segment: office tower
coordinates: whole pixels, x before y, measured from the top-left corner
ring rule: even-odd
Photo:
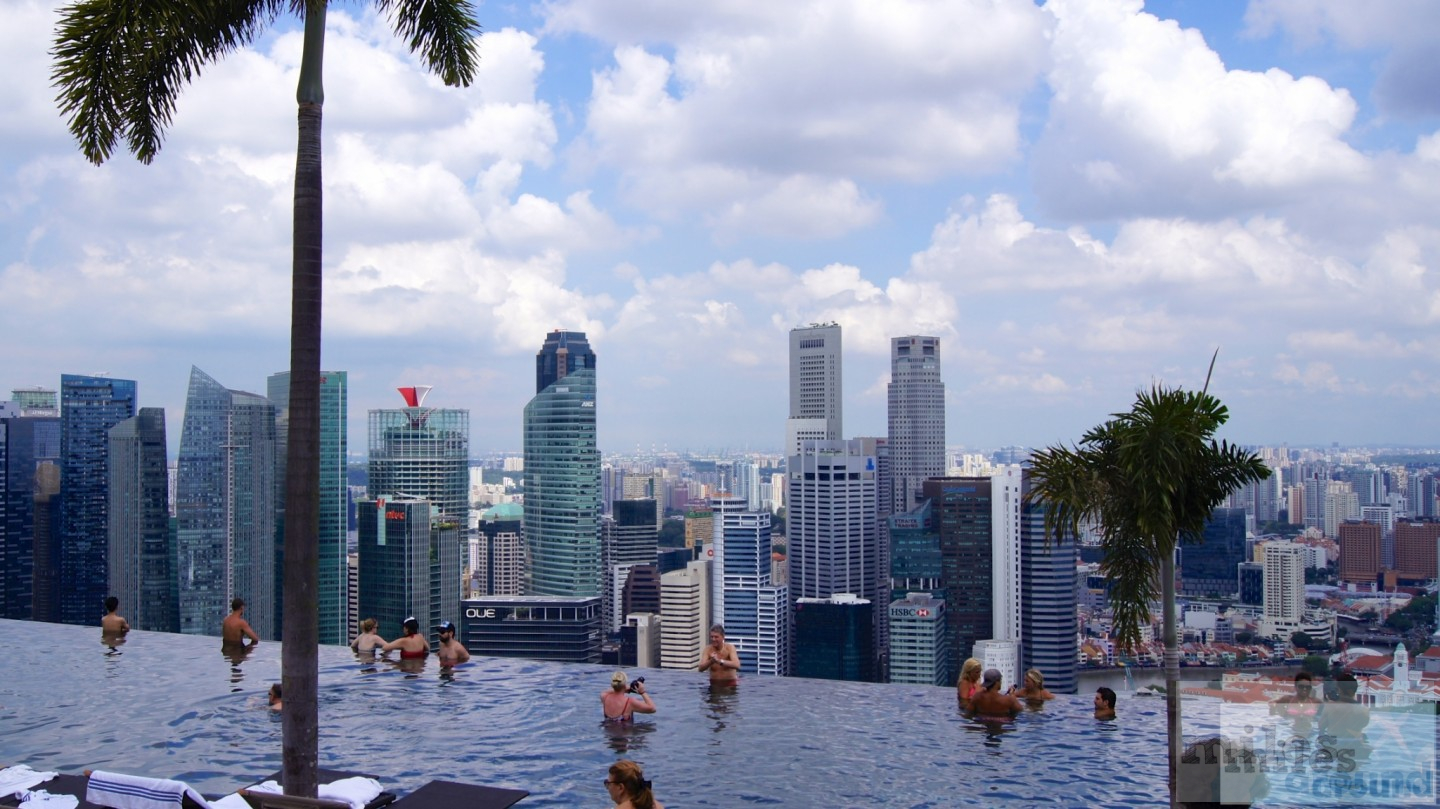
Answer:
[[[403,408],[369,410],[368,491],[371,496],[402,496],[427,499],[446,519],[462,526],[469,526],[468,478],[469,474],[469,410],[425,407],[424,402],[431,389],[428,385],[398,388],[407,405]]]
[[[105,377],[64,374],[60,392],[61,462],[56,604],[59,622],[83,625],[94,624],[102,613],[106,594],[108,510],[108,432],[114,425],[136,414],[136,382]]]
[[[945,475],[945,414],[944,385],[941,379],[939,338],[927,336],[908,336],[891,338],[891,380],[888,385],[888,443],[893,491],[883,494],[889,496],[887,513],[908,512],[914,508],[920,496],[921,483],[926,479]]]
[[[843,439],[842,409],[841,327],[835,322],[791,329],[789,344],[789,418],[787,422],[786,456],[799,453],[805,440],[839,441]]]
[[[787,545],[789,553],[791,598],[827,598],[837,593],[850,593],[874,601],[879,574],[876,466],[873,455],[866,455],[861,440],[813,442],[789,460]]]
[[[19,415],[27,417],[60,417],[60,410],[55,391],[49,388],[38,387],[19,388],[12,390],[12,402],[20,411]]]
[[[824,679],[869,682],[876,680],[873,602],[842,592],[828,598],[798,598],[795,603],[794,620],[795,649],[792,676]]]
[[[180,633],[218,636],[233,597],[245,599],[246,619],[261,638],[274,639],[275,525],[275,408],[264,396],[228,389],[196,367],[192,367],[181,434],[176,498],[178,611]]]
[[[427,636],[433,634],[431,593],[432,570],[431,550],[433,542],[432,518],[436,510],[427,499],[397,496],[364,497],[356,502],[358,534],[358,612],[360,619],[375,618],[381,636],[392,638],[402,636],[402,622],[409,617],[417,618]]]
[[[36,396],[27,397],[28,407],[20,401],[22,391],[15,391],[17,407],[0,417],[0,618],[20,620],[49,620],[55,616],[43,596],[53,594],[53,563],[50,530],[52,510],[59,502],[53,496],[58,493],[61,426],[53,390],[36,406]],[[35,609],[37,588],[42,595],[41,611]],[[37,541],[37,525],[43,530]]]
[[[1186,595],[1223,597],[1235,594],[1237,585],[1236,566],[1246,558],[1246,515],[1243,508],[1216,508],[1203,528],[1203,542],[1182,544],[1180,552],[1181,593]]]
[[[691,561],[685,568],[664,573],[661,577],[661,668],[694,670],[700,663],[702,649],[708,641],[708,631],[712,621],[710,580],[711,562],[707,560]]]
[[[1374,583],[1382,565],[1382,539],[1380,526],[1368,522],[1347,521],[1338,526],[1338,541],[1339,547],[1338,576],[1342,581]]]
[[[1264,567],[1262,562],[1254,562],[1246,561],[1237,565],[1239,603],[1250,606],[1263,606],[1264,584],[1263,573]]]
[[[1305,604],[1304,574],[1305,564],[1305,554],[1303,546],[1288,542],[1269,542],[1264,547],[1264,590],[1262,619],[1260,625],[1261,634],[1270,637],[1279,637],[1288,640],[1291,634],[1302,627]]]
[[[661,668],[662,617],[657,613],[636,613],[626,615],[626,623],[622,630],[624,636],[623,649],[633,650],[633,654],[622,658],[622,665],[644,668]]]
[[[621,597],[631,568],[640,565],[654,565],[657,559],[658,547],[658,531],[656,526],[658,505],[655,499],[616,500],[612,505],[612,515],[602,519],[602,563],[605,585],[602,601],[603,624],[606,632],[617,632],[623,624],[626,611],[622,609]]]
[[[478,557],[470,563],[478,595],[514,596],[523,594],[525,570],[525,546],[523,532],[523,507],[517,504],[499,504],[480,513],[477,535],[479,550]]]
[[[945,623],[945,601],[926,592],[914,592],[889,604],[890,651],[889,658],[889,682],[896,683],[947,686],[953,685],[957,676],[949,669],[951,657]]]
[[[628,618],[636,614],[652,614],[659,615],[661,610],[661,584],[659,568],[655,563],[631,566],[621,594],[621,613]]]
[[[109,433],[108,591],[119,600],[131,628],[150,631],[175,632],[179,627],[172,565],[176,553],[171,543],[165,414],[163,408],[141,408],[138,414],[117,424]]]
[[[1432,521],[1404,520],[1394,525],[1395,570],[1399,578],[1421,581],[1437,578],[1437,544],[1440,540],[1440,522]]]
[[[745,497],[723,494],[710,499],[714,530],[712,543],[711,604],[715,622],[725,625],[726,640],[734,645],[740,658],[742,671],[783,676],[788,673],[789,605],[787,586],[771,581],[771,514],[747,510]]]
[[[524,528],[529,554],[527,593],[534,595],[601,598],[602,582],[600,522],[600,463],[596,431],[596,358],[583,332],[551,331],[537,355],[536,394],[524,408],[525,511]]]
[[[348,515],[347,482],[348,420],[347,415],[348,373],[344,371],[322,371],[320,377],[319,480],[317,550],[317,573],[318,643],[332,645],[347,645],[353,631],[348,612],[347,527]],[[276,409],[276,571],[283,571],[286,471],[289,412],[289,371],[270,375],[267,380],[267,396]],[[277,574],[275,582],[275,625],[278,632],[283,623],[283,575]]]
[[[702,548],[710,543],[714,534],[713,516],[707,505],[696,505],[691,507],[686,511],[684,519],[685,533],[685,545],[686,549]]]
[[[1019,636],[1021,477],[1016,467],[1004,467],[1001,473],[988,477],[950,477],[925,481],[922,494],[930,500],[941,548],[945,598],[952,657],[952,669],[958,673],[961,661],[975,655],[974,646],[982,640],[1016,641]]]
[[[1047,538],[1044,525],[1045,507],[1043,503],[1022,503],[1020,529],[1019,634],[1020,666],[1021,670],[1038,669],[1044,675],[1046,687],[1054,693],[1075,693],[1078,685],[1077,664],[1078,644],[1077,597],[1075,579],[1077,560],[1077,544],[1072,537]],[[1028,473],[1022,473],[1021,481],[1022,495],[1031,485]]]
[[[490,596],[463,600],[458,636],[472,655],[583,663],[601,663],[601,606],[599,597],[507,596]]]
[[[916,507],[908,512],[888,517],[890,549],[890,588],[889,597],[892,602],[905,600],[910,593],[927,593],[943,601],[943,567],[939,536],[934,527],[932,506],[929,500],[923,499]]]

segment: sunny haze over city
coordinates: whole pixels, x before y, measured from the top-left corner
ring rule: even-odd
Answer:
[[[1198,388],[1218,347],[1212,389],[1233,412],[1222,437],[1247,444],[1433,445],[1440,349],[1440,67],[1440,4],[1427,2],[1119,0],[707,3],[557,1],[479,4],[481,68],[471,88],[449,89],[423,70],[367,3],[332,7],[325,51],[325,369],[348,371],[351,451],[362,451],[366,411],[401,406],[396,386],[432,384],[431,406],[469,409],[472,451],[518,450],[538,346],[554,328],[585,332],[597,356],[599,447],[607,452],[720,448],[778,450],[785,439],[788,331],[831,321],[844,327],[845,435],[884,435],[890,337],[931,334],[943,340],[948,445],[972,448],[1073,442],[1153,381]],[[295,92],[301,38],[294,18],[203,71],[182,93],[163,150],[149,167],[120,152],[99,168],[86,163],[66,129],[51,82],[54,3],[14,0],[0,4],[1,116],[0,338],[7,347],[0,388],[57,387],[62,372],[136,379],[140,405],[165,408],[173,456],[192,364],[231,388],[263,393],[268,375],[288,369]]]

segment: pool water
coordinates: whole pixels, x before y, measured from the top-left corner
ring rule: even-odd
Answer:
[[[1117,722],[1094,721],[1090,695],[1066,696],[998,726],[966,719],[956,708],[953,689],[747,676],[731,691],[714,694],[700,672],[641,670],[660,712],[625,729],[602,724],[598,696],[613,672],[605,667],[477,657],[449,677],[432,659],[415,672],[385,662],[361,663],[344,647],[320,648],[320,766],[378,774],[387,788],[402,793],[438,778],[529,790],[523,807],[609,806],[603,783],[608,766],[620,757],[639,761],[668,807],[762,805],[791,807],[1158,806],[1167,802],[1163,699],[1122,699]],[[136,631],[114,649],[102,643],[98,629],[0,620],[0,634],[8,653],[0,658],[0,761],[67,772],[93,768],[180,779],[208,794],[221,794],[281,768],[281,722],[265,705],[265,692],[280,676],[280,643],[262,643],[245,660],[233,661],[221,654],[218,639]]]

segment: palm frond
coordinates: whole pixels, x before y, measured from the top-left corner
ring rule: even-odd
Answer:
[[[468,86],[473,80],[479,57],[476,41],[481,29],[470,0],[377,0],[377,9],[390,15],[397,34],[408,41],[411,51],[418,54],[429,69],[450,86]]]
[[[271,22],[284,3],[280,0],[179,0],[164,3],[135,0],[80,0],[63,9],[53,49],[52,83],[60,89],[57,100],[85,157],[96,165],[108,159],[121,138],[141,162],[150,163],[161,147],[164,131],[171,122],[179,92],[208,63],[251,41],[256,33]]]

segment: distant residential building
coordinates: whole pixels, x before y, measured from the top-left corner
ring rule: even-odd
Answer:
[[[523,534],[523,507],[517,504],[500,504],[484,511],[479,516],[475,545],[476,553],[470,562],[472,575],[477,587],[476,595],[513,596],[523,594],[525,571],[525,546]]]
[[[55,591],[57,614],[39,619],[79,625],[93,625],[103,613],[103,602],[107,595],[108,467],[108,431],[118,423],[137,414],[137,390],[135,381],[98,376],[63,374],[60,393],[61,455],[59,526],[55,571],[58,575],[58,587]]]
[[[1325,536],[1332,537],[1337,536],[1339,524],[1347,520],[1359,519],[1360,514],[1359,499],[1348,482],[1338,481],[1327,481],[1326,486],[1325,506],[1323,513]]]
[[[1306,609],[1304,575],[1306,554],[1302,546],[1289,542],[1269,542],[1264,547],[1264,603],[1259,630],[1261,635],[1272,638],[1288,640],[1294,632],[1303,632],[1325,643],[1333,642],[1335,617]]]
[[[535,596],[602,598],[600,455],[596,444],[596,358],[584,333],[558,330],[550,332],[537,355],[536,393],[524,409],[525,497],[524,527],[529,557],[527,592]]]
[[[1382,567],[1382,535],[1380,526],[1368,522],[1346,521],[1338,526],[1338,540],[1340,548],[1338,575],[1342,581],[1374,583]]]
[[[889,604],[890,649],[889,662],[889,682],[896,683],[949,686],[954,684],[956,676],[949,668],[951,659],[944,617],[945,601],[926,592],[916,592]]]
[[[246,619],[261,638],[275,638],[275,469],[276,429],[275,408],[265,396],[227,388],[198,368],[192,367],[180,442],[176,506],[178,603],[179,628],[181,633],[218,636],[234,596],[246,601]]]
[[[853,594],[837,594],[829,598],[800,598],[796,600],[794,613],[795,645],[793,676],[835,680],[870,682],[876,679],[873,602],[858,598]]]
[[[176,599],[177,582],[172,565],[177,552],[172,543],[168,489],[166,428],[164,408],[141,408],[138,414],[117,424],[109,433],[108,592],[118,598],[132,629],[175,633],[179,627]]]
[[[1437,578],[1437,545],[1440,541],[1440,520],[1403,520],[1394,525],[1394,540],[1396,560],[1395,569],[1399,578],[1421,581]]]

